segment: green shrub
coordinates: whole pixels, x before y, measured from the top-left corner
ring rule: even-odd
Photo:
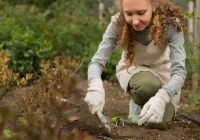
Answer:
[[[103,79],[107,79],[111,81],[115,82],[117,81],[116,72],[116,67],[121,57],[122,50],[118,48],[116,48],[113,53],[111,57],[108,61],[106,65],[103,74],[102,72],[102,77]]]
[[[16,20],[8,19],[1,23],[0,24],[0,33],[4,33],[4,29],[6,33],[7,31],[7,39],[5,36],[4,40],[0,40],[2,41],[3,49],[9,50],[8,51],[8,55],[10,59],[8,62],[9,67],[15,72],[19,73],[20,75],[25,76],[27,72],[28,73],[33,73],[36,75],[40,73],[40,63],[42,59],[49,59],[51,55],[50,53],[51,51],[52,46],[43,36],[39,36],[39,38],[35,33],[35,32],[28,28],[24,30],[14,21]],[[14,26],[9,26],[12,25]]]
[[[39,7],[46,7],[50,5],[52,3],[56,1],[57,0],[4,0],[2,1],[8,2],[12,4],[34,4]]]
[[[200,110],[200,94],[198,93],[192,93],[194,94],[189,94],[188,96],[189,98],[192,102],[192,109],[198,111]]]
[[[1,78],[0,87],[0,99],[5,96],[7,92],[16,88],[20,88],[19,87],[27,84],[28,80],[30,80],[32,78],[32,74],[25,74],[27,75],[23,78],[20,78],[19,74],[15,73],[10,69],[8,68],[7,63],[7,62],[9,59],[7,55],[7,52],[5,51],[0,51],[0,80]]]
[[[0,21],[2,22],[0,28],[0,34],[3,38],[0,38],[1,43],[4,41],[10,42],[10,43],[3,45],[11,45],[11,36],[11,31],[15,29],[12,28],[20,28],[26,32],[27,32],[27,29],[33,31],[35,38],[41,38],[41,37],[49,43],[53,43],[52,44],[51,56],[61,56],[66,57],[70,56],[76,59],[76,61],[80,64],[82,63],[79,73],[86,77],[87,66],[91,58],[95,53],[102,38],[102,36],[108,24],[107,19],[104,24],[99,24],[98,18],[93,15],[96,15],[91,12],[96,10],[94,10],[94,6],[98,6],[98,2],[91,0],[84,1],[74,0],[65,1],[61,0],[55,2],[46,9],[41,9],[32,5],[16,5],[12,6],[5,3],[0,2],[1,7],[0,12],[1,16]],[[107,79],[112,79],[115,74],[115,70],[116,60],[111,60],[116,58],[114,54],[107,64],[103,77]],[[15,67],[21,67],[19,63],[12,62],[12,65],[16,64]],[[22,71],[25,69],[21,68],[19,69]],[[110,78],[110,74],[114,75],[112,77]],[[88,10],[88,7],[93,8]],[[110,22],[110,17],[105,17],[108,18]],[[38,65],[37,63],[35,69]],[[27,71],[22,72],[26,73]],[[15,51],[13,48],[13,52]]]
[[[198,72],[200,75],[200,64],[198,60],[196,59],[195,58],[193,52],[193,48],[194,46],[191,42],[190,44],[187,38],[185,38],[186,40],[185,45],[184,43],[184,47],[186,52],[187,57],[186,55],[186,61],[187,77],[187,81],[191,81],[192,80],[192,76],[193,72]],[[199,80],[200,82],[200,78],[199,76]],[[199,54],[200,56],[200,53]]]

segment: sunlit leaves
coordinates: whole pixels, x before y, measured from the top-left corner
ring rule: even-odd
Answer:
[[[200,15],[198,14],[196,14],[196,9],[194,9],[192,13],[184,12],[184,16],[186,19],[191,18],[193,18],[200,19]]]
[[[15,73],[10,69],[8,68],[7,63],[9,59],[7,56],[7,52],[5,51],[1,51],[0,54],[0,80],[1,78],[0,86],[1,92],[2,92],[0,96],[1,98],[5,95],[7,91],[17,87],[19,87],[23,85],[27,84],[27,81],[32,78],[32,74],[27,74],[25,78],[21,78],[20,79],[19,74]]]

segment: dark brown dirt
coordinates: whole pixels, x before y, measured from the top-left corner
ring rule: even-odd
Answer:
[[[144,127],[125,125],[124,128],[121,124],[115,129],[115,124],[111,122],[111,118],[117,116],[127,120],[128,112],[128,107],[130,99],[129,95],[124,94],[122,90],[118,84],[114,83],[114,84],[104,81],[104,86],[106,93],[106,102],[104,110],[104,114],[107,118],[110,125],[111,125],[112,131],[111,133],[107,133],[96,116],[89,113],[88,109],[87,104],[83,102],[84,97],[86,92],[87,82],[83,81],[82,83],[79,83],[80,89],[81,87],[83,92],[80,101],[81,105],[78,113],[72,114],[81,118],[78,121],[65,125],[65,128],[68,130],[75,127],[88,132],[92,135],[97,139],[103,139],[126,140],[181,140],[200,140],[200,125],[188,120],[177,114],[176,118],[173,124],[169,130],[164,130],[148,129]],[[192,111],[191,108],[189,110],[189,106],[183,103],[185,102],[189,103],[187,93],[183,92],[180,107],[178,113],[184,114],[190,117],[200,121],[200,111]],[[188,107],[184,108],[184,104]]]
[[[83,100],[85,96],[86,92],[87,85],[87,81],[83,80],[79,80],[77,86],[80,95],[74,103],[78,105],[70,116],[79,118],[72,121],[67,121],[62,128],[66,133],[71,131],[75,128],[86,132],[95,137],[93,138],[98,140],[102,139],[107,140],[168,140],[200,140],[200,125],[186,119],[179,115],[177,115],[175,120],[172,126],[169,130],[164,130],[148,129],[144,127],[135,126],[126,124],[124,128],[122,125],[118,125],[115,129],[115,124],[111,122],[111,118],[117,116],[127,120],[128,112],[128,107],[130,98],[128,95],[124,94],[120,86],[116,83],[113,84],[108,82],[104,81],[104,86],[106,93],[106,102],[103,114],[105,115],[112,129],[112,133],[108,133],[102,126],[96,115],[92,115],[89,113],[87,104]],[[192,111],[188,99],[187,92],[183,92],[180,107],[178,113],[184,114],[195,119],[200,121],[200,111]],[[15,95],[21,94],[32,89],[30,88],[27,88],[16,91],[14,96],[9,96],[4,98],[1,102],[12,104],[12,106],[17,106],[17,102],[19,101]]]

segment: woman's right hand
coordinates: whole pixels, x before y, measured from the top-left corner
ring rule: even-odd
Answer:
[[[89,85],[88,86],[90,87],[88,87],[86,96],[84,100],[84,101],[88,103],[89,108],[89,112],[90,110],[91,114],[102,113],[105,102],[105,92],[103,87],[103,83],[101,79],[93,79]]]

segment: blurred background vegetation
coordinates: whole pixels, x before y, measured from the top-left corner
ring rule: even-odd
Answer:
[[[9,59],[8,66],[15,72],[20,73],[21,76],[24,76],[28,73],[34,73],[33,77],[37,77],[41,74],[40,69],[40,64],[42,59],[51,60],[56,56],[61,56],[65,58],[70,56],[76,60],[80,67],[76,69],[80,75],[86,78],[87,74],[87,66],[97,49],[103,34],[110,20],[111,16],[115,14],[113,7],[113,0],[101,0],[104,3],[103,20],[99,22],[99,4],[100,0],[28,0],[0,0],[0,49],[4,49],[8,50]],[[116,81],[115,71],[115,67],[120,57],[120,50],[116,49],[109,60],[103,73],[102,78],[107,80]],[[188,40],[186,35],[186,41],[185,46],[187,53],[187,60],[188,80],[191,80],[192,71],[196,70],[196,71],[200,72],[198,61],[194,61],[192,44]],[[180,6],[186,14],[188,7],[188,0],[170,0],[174,3]]]
[[[80,101],[78,105],[73,102],[73,90],[77,91],[74,87],[77,82],[74,77],[78,75],[87,79],[87,70],[88,64],[96,51],[102,39],[102,36],[110,20],[111,16],[115,14],[113,6],[113,0],[0,0],[0,79],[2,80],[0,86],[0,98],[2,99],[12,88],[19,87],[26,85],[30,79],[34,80],[30,94],[23,98],[22,102],[16,106],[20,108],[19,113],[11,113],[7,107],[0,107],[0,139],[3,139],[12,137],[17,139],[24,138],[32,140],[32,138],[37,139],[48,139],[57,137],[63,125],[66,120],[64,118],[69,117],[71,107],[76,109],[80,107]],[[186,65],[188,73],[184,90],[191,91],[193,72],[200,73],[200,64],[198,59],[194,55],[194,44],[189,37],[195,35],[189,31],[185,37],[185,49],[187,54]],[[111,57],[108,61],[102,75],[102,79],[116,82],[115,68],[121,56],[121,49],[116,49]],[[196,17],[194,13],[188,12],[188,0],[170,0],[174,3],[180,6],[184,12],[187,25],[188,19]],[[198,91],[193,91],[188,96],[189,100],[193,101],[192,105],[194,110],[200,110],[200,95]],[[70,135],[63,130],[61,137],[64,139],[72,139]],[[8,130],[6,122],[10,122],[8,126],[11,124],[16,127],[15,131]],[[103,3],[104,7],[102,11],[99,10],[99,3]],[[61,99],[65,98],[68,102],[61,103],[57,97]],[[85,137],[89,139],[90,136],[86,136],[80,135],[80,137]],[[15,104],[13,99],[9,104]],[[52,125],[56,127],[52,130]],[[198,55],[200,51],[196,51]],[[200,48],[197,45],[197,50]],[[198,76],[198,81],[200,80]]]

